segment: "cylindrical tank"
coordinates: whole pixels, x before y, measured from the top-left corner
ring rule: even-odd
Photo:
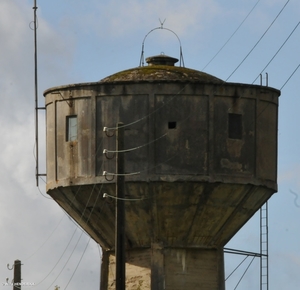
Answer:
[[[177,59],[162,55],[147,58],[148,66],[138,67],[117,73],[98,82],[67,85],[48,89],[45,93],[47,120],[47,191],[91,236],[103,249],[101,289],[114,289],[115,199],[103,197],[104,192],[114,197],[116,179],[113,175],[103,176],[103,172],[116,173],[115,153],[102,154],[104,149],[114,152],[116,144],[114,129],[119,121],[125,124],[125,149],[132,149],[125,154],[126,222],[126,289],[179,289],[224,289],[224,274],[223,247],[233,236],[270,197],[277,189],[277,128],[279,91],[269,87],[225,82],[209,74],[175,65]],[[102,131],[104,127],[111,128],[106,132]]]

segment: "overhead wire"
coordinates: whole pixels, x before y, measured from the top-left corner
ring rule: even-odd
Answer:
[[[237,284],[235,288],[233,289],[236,290],[238,286],[244,277],[246,273],[250,267],[255,258],[255,255],[250,262],[248,266],[245,270],[243,274]]]
[[[249,256],[247,255],[236,267],[226,278],[225,281],[227,281],[235,272],[244,262]]]
[[[60,257],[56,263],[46,276],[38,283],[31,287],[35,287],[39,285],[46,280],[56,267],[63,257],[67,250],[78,228],[83,232],[81,233],[85,233],[85,232],[82,228],[78,227],[78,225],[74,223],[72,217],[71,220],[76,226],[76,227],[68,243]],[[80,191],[82,185],[80,185],[76,191],[75,195],[74,195],[72,200],[70,200],[69,207],[73,203],[76,198],[77,195]],[[85,206],[85,207],[80,217],[79,223],[82,218],[87,206]],[[102,145],[102,142],[101,142],[98,147],[96,151],[96,153],[97,153]],[[91,192],[90,197],[91,195],[96,184],[94,184],[94,186]],[[63,210],[68,217],[68,215],[64,209]],[[49,286],[51,287],[55,281]],[[72,253],[73,255],[73,252]]]
[[[28,260],[36,254],[48,241],[53,235],[54,233],[57,229],[61,223],[63,219],[65,216],[64,214],[56,226],[51,233],[40,246],[41,247],[39,247],[28,257],[24,259],[22,259],[22,261],[26,261]]]
[[[77,266],[76,266],[74,271],[65,288],[63,289],[65,290],[67,289],[69,285],[77,270],[81,262],[84,255],[91,240],[91,238],[89,238],[87,243],[80,258],[78,264],[77,262]]]
[[[263,34],[255,44],[252,48],[243,59],[235,69],[229,76],[226,80],[227,82],[231,77],[238,69],[244,62],[256,47],[260,42],[272,26],[278,18],[285,8],[290,1],[291,0],[288,0],[280,11],[276,16],[274,20],[272,21],[268,28],[267,28]]]
[[[80,264],[85,253],[91,239],[90,237],[87,244],[80,258],[74,271],[65,288],[63,289],[67,289],[69,284],[70,284],[70,282],[74,276],[79,266],[79,264]],[[94,205],[90,213],[87,221],[89,221],[90,218],[94,210],[95,206],[97,202],[101,192],[102,192],[103,187],[103,183],[99,191],[98,190],[98,194],[94,203]],[[102,209],[104,206],[104,202],[102,205]]]
[[[212,62],[223,49],[229,42],[237,32],[247,19],[251,14],[260,1],[261,0],[258,0],[247,15],[246,16],[236,29],[231,35],[228,39],[224,44],[217,52],[207,64],[203,67],[202,71]]]
[[[260,74],[265,70],[274,59],[283,47],[293,34],[298,27],[300,23],[300,21],[299,21],[292,31],[280,47],[270,60],[265,67],[261,70]],[[258,79],[259,75],[258,75],[254,81],[253,80],[252,84]]]
[[[293,72],[282,86],[280,89],[281,91],[285,86],[288,82],[289,82],[292,77],[296,72],[300,66],[300,63]]]
[[[73,249],[66,262],[61,270],[58,275],[52,283],[48,288],[47,290],[55,283],[56,279],[60,276],[62,272],[65,268],[67,264],[71,258],[82,236],[85,232],[81,227],[81,233],[78,239],[76,244],[73,248]],[[93,184],[93,187],[90,194],[87,202],[81,214],[79,222],[77,222],[77,224],[80,222],[84,214],[91,197],[96,186],[96,184]],[[102,190],[103,186],[103,184],[102,184],[100,189],[98,192],[98,194],[91,211],[88,218],[86,222],[88,222],[94,209],[97,202],[100,194]],[[103,142],[103,140],[102,140],[97,148],[96,152],[96,156],[102,146]],[[76,194],[71,202],[73,203],[74,200],[82,185],[80,185],[76,193]],[[70,243],[77,229],[76,228],[69,242]],[[53,269],[52,269],[49,274],[51,273],[56,266],[57,266],[58,262],[57,262]],[[74,272],[69,282],[70,282],[73,277],[75,273],[75,272]],[[70,244],[68,244],[65,250],[66,250],[69,245]],[[77,266],[75,271],[76,271],[78,267],[79,266]],[[72,222],[74,222],[72,218],[71,217]],[[78,264],[81,262],[81,258]],[[60,260],[62,258],[62,254],[61,256]],[[85,251],[84,252],[82,256],[84,255]],[[102,207],[104,205],[103,203]],[[69,214],[67,213],[66,213],[67,215]],[[90,240],[90,235],[89,238]]]
[[[57,279],[61,274],[62,272],[65,268],[72,256],[82,236],[84,232],[85,231],[82,231],[74,247],[73,248],[73,249],[71,253],[68,258],[63,267],[59,273],[55,278],[51,285],[47,288],[47,290],[50,289],[51,286],[55,283]],[[90,194],[88,199],[87,204],[89,203],[90,199],[95,188],[96,184],[94,184],[93,188]],[[87,207],[86,205],[85,208],[82,213],[81,215],[81,219],[82,218],[84,214]]]
[[[178,92],[171,97],[170,98],[166,103],[159,107],[155,109],[155,110],[141,118],[138,119],[132,122],[123,125],[118,128],[125,128],[131,126],[144,120],[155,114],[160,110],[170,103],[170,102],[174,100],[176,96],[177,96],[185,89],[187,85],[184,85]],[[108,131],[113,131],[117,130],[117,127],[103,127]]]
[[[151,144],[156,142],[160,139],[164,138],[168,133],[166,133],[161,136],[147,143],[136,147],[123,150],[119,150],[119,151],[104,149],[103,153],[105,154],[108,153],[124,153],[137,150],[138,149],[145,147]],[[120,126],[123,127],[125,126]]]

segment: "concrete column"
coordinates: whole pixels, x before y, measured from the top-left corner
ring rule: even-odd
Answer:
[[[152,244],[152,249],[139,249],[131,250],[126,252],[126,290],[179,290],[196,289],[211,290],[225,290],[223,249],[206,249],[184,248],[164,248],[159,244]],[[110,255],[108,259],[107,276],[107,288],[101,288],[101,290],[115,290],[115,255]]]

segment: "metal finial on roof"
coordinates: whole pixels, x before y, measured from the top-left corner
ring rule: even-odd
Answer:
[[[166,19],[162,22],[160,19],[159,17],[159,20],[161,25],[161,29],[163,29],[164,21],[165,23]]]

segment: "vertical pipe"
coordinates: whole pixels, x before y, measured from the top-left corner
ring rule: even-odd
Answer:
[[[37,21],[36,12],[37,8],[36,4],[36,0],[34,0],[34,8],[33,6],[34,12],[34,72],[35,100],[35,145],[36,149],[35,153],[36,157],[36,186],[40,185],[39,184],[39,159],[38,138],[38,91],[37,62]]]
[[[116,225],[115,246],[116,268],[116,290],[125,290],[125,219],[124,196],[124,152],[122,152],[124,149],[124,123],[117,123],[116,146],[116,152],[117,150],[116,159],[116,171],[117,175],[116,190]]]
[[[260,86],[262,86],[262,74],[260,74]]]

